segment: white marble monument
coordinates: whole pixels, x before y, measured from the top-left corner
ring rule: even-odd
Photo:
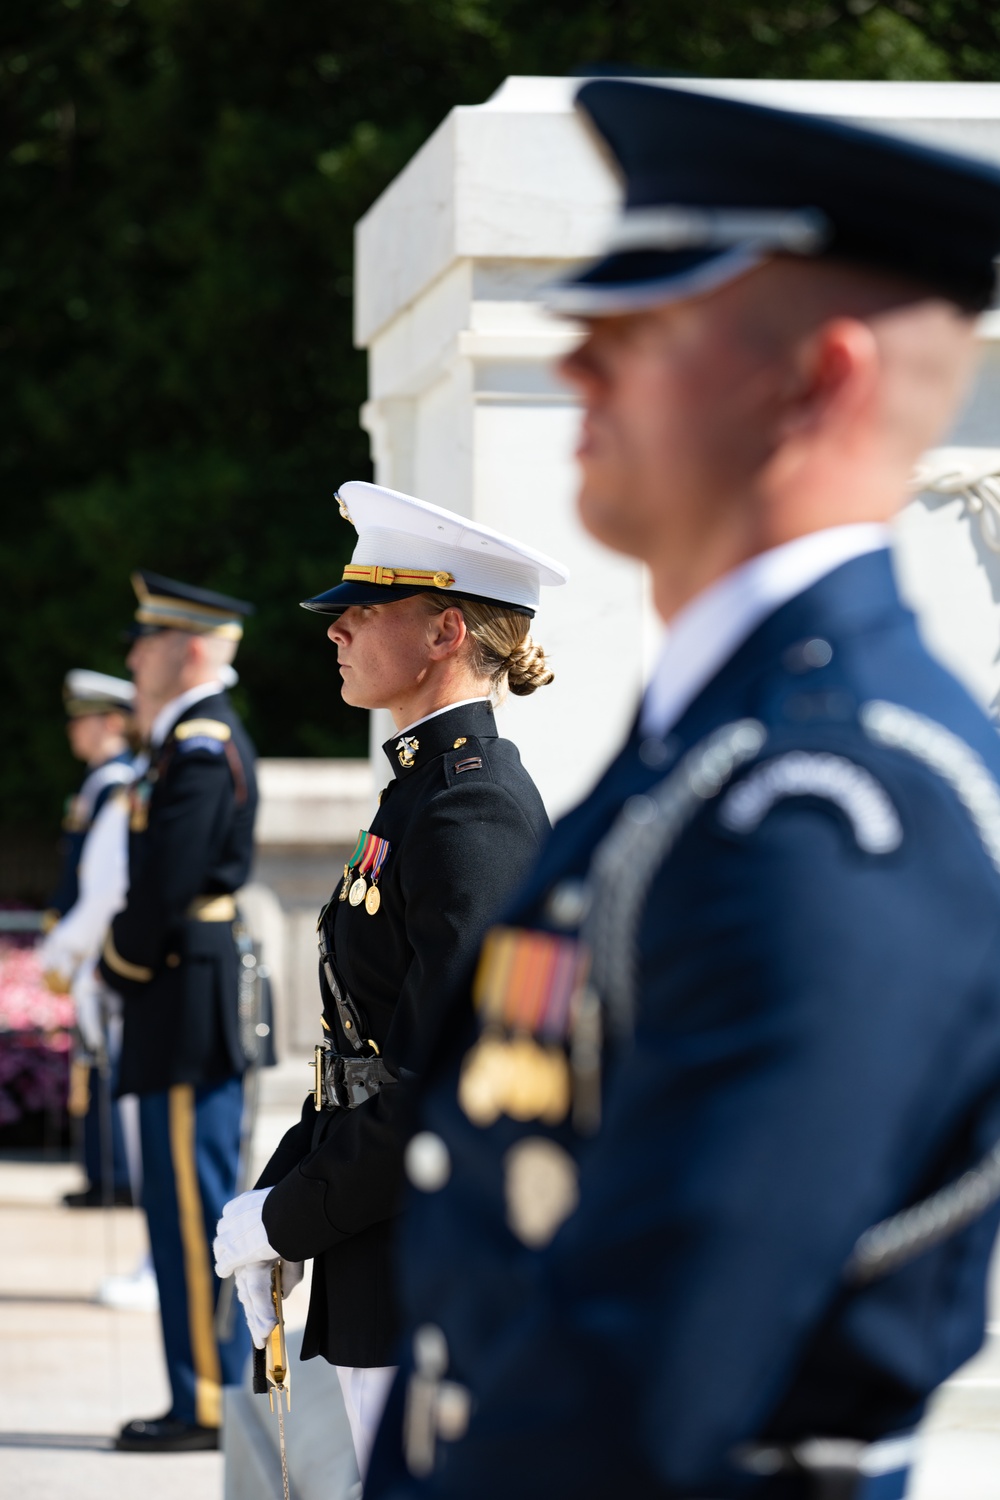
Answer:
[[[575,330],[543,313],[538,294],[548,281],[597,250],[617,200],[616,180],[570,103],[578,82],[559,78],[510,78],[484,105],[455,108],[357,225],[355,335],[369,355],[369,397],[361,418],[371,437],[377,480],[526,538],[567,562],[574,572],[568,588],[544,593],[536,634],[552,655],[557,682],[528,700],[509,702],[500,722],[518,743],[553,815],[563,811],[585,791],[626,731],[660,635],[639,567],[594,545],[574,515],[576,406],[553,372],[553,360],[573,342]],[[979,380],[948,444],[963,451],[957,481],[954,453],[928,463],[928,479],[944,481],[944,493],[928,491],[913,501],[898,525],[900,572],[905,589],[921,612],[928,641],[986,705],[1000,693],[1000,526],[1000,492],[965,495],[964,478],[1000,456],[967,452],[1000,447],[1000,314],[981,322],[984,360]],[[677,80],[681,86],[826,114],[973,151],[1000,163],[1000,86],[989,84],[838,83]],[[374,714],[372,740],[376,762],[392,726]]]

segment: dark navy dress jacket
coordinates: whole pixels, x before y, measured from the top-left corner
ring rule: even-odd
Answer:
[[[223,901],[217,917],[210,904],[232,896],[247,881],[252,861],[257,796],[254,749],[225,692],[196,701],[180,715],[145,775],[130,789],[129,888],[126,905],[113,919],[99,967],[105,982],[124,998],[124,1029],[118,1093],[154,1094],[178,1084],[208,1085],[243,1072],[246,1064],[239,1032],[239,958],[234,937],[232,901]]]
[[[397,1262],[409,1335],[365,1491],[370,1500],[422,1495],[529,1500],[788,1494],[776,1480],[749,1480],[732,1459],[740,1444],[821,1435],[872,1439],[913,1426],[932,1390],[975,1352],[983,1338],[986,1271],[998,1217],[995,1210],[946,1243],[865,1289],[848,1286],[842,1270],[863,1230],[957,1176],[1000,1138],[1000,743],[981,711],[925,650],[897,593],[886,551],[846,563],[764,621],[691,705],[664,744],[633,735],[587,800],[560,824],[507,921],[544,929],[551,891],[587,872],[592,853],[630,797],[650,791],[705,735],[738,718],[760,721],[768,740],[732,786],[788,753],[840,757],[888,798],[902,834],[896,848],[871,853],[835,795],[783,795],[749,832],[724,826],[720,796],[706,800],[654,877],[639,920],[637,1006],[632,1038],[604,1043],[602,1124],[594,1137],[503,1117],[486,1129],[471,1123],[457,1103],[458,1068],[475,1035],[466,993],[456,996],[423,1103],[422,1126],[446,1142],[452,1171],[439,1191],[412,1192]],[[526,1134],[549,1134],[579,1165],[579,1204],[544,1249],[525,1245],[505,1222],[504,1154]],[[472,1415],[463,1436],[437,1442],[433,1472],[418,1479],[406,1467],[401,1434],[415,1328],[431,1323],[445,1335],[448,1377],[468,1390]],[[934,721],[928,748],[882,744],[864,729],[865,704],[900,704],[910,725]]]
[[[429,1042],[443,1022],[442,1010],[474,958],[483,932],[529,870],[550,831],[542,801],[512,742],[499,736],[491,704],[480,701],[455,706],[417,725],[411,753],[399,755],[396,734],[382,747],[394,771],[369,829],[391,846],[378,882],[381,904],[375,917],[334,893],[320,917],[320,930],[337,974],[390,1072],[401,1080],[354,1108],[317,1112],[307,1096],[300,1121],[285,1134],[256,1185],[272,1187],[262,1215],[269,1242],[286,1259],[315,1258],[303,1359],[320,1354],[335,1364],[364,1367],[390,1365],[399,1331],[390,1249],[403,1184],[402,1149],[410,1129],[412,1103],[408,1081],[421,1076]],[[342,1057],[352,1051],[321,964],[320,993],[325,1034]]]

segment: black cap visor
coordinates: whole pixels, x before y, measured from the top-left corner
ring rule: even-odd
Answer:
[[[769,252],[751,243],[723,248],[664,251],[651,249],[616,251],[589,265],[577,276],[548,290],[545,301],[553,312],[570,317],[604,317],[705,294],[749,271],[768,257]]]
[[[354,582],[346,582],[301,603],[300,607],[322,615],[336,617],[351,607],[398,602],[418,594],[437,592],[446,593],[457,601],[464,599],[509,609],[530,618],[534,617],[534,610],[523,605],[451,589],[441,591],[417,586],[380,585]]]

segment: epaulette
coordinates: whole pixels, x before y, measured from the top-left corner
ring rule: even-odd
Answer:
[[[476,738],[461,737],[456,742],[446,758],[446,769],[452,777],[472,771],[483,771],[485,761],[481,751],[481,742]]]
[[[202,738],[224,743],[231,738],[231,727],[224,722],[210,719],[191,719],[180,723],[175,727],[174,738],[181,742],[196,738]]]

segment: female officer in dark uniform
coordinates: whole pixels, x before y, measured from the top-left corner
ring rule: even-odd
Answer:
[[[258,1347],[273,1324],[269,1292],[270,1267],[281,1256],[286,1290],[302,1273],[296,1263],[316,1258],[302,1357],[321,1354],[338,1367],[362,1473],[390,1378],[396,1319],[390,1276],[390,1241],[400,1182],[406,1094],[398,1082],[417,1073],[447,1019],[442,1006],[473,959],[483,930],[533,861],[549,830],[541,800],[512,743],[498,737],[491,701],[508,690],[522,696],[553,680],[542,651],[528,635],[541,584],[562,584],[568,575],[558,563],[466,519],[376,486],[352,481],[340,490],[341,511],[358,529],[358,544],[342,583],[304,606],[335,617],[327,633],[337,647],[344,701],[360,707],[389,709],[398,731],[382,746],[394,774],[318,922],[323,1038],[318,1054],[316,1094],[307,1097],[300,1122],[285,1135],[254,1190],[227,1204],[215,1243],[219,1275],[234,1273]]]

